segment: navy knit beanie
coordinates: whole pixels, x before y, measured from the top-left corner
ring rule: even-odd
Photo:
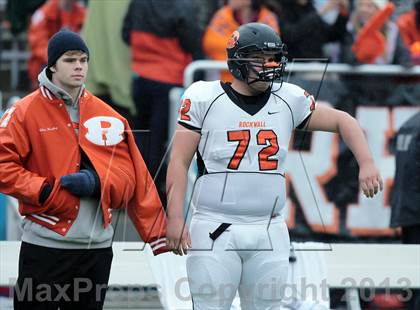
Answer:
[[[48,45],[48,62],[47,66],[48,68],[52,66],[56,63],[57,59],[61,57],[65,53],[72,50],[81,51],[85,53],[89,56],[89,52],[88,48],[82,38],[78,34],[68,30],[61,30],[53,35],[49,40]]]

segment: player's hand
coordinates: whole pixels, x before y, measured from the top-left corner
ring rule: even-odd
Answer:
[[[190,238],[188,226],[185,224],[183,219],[173,219],[169,218],[168,220],[166,237],[167,239],[167,248],[177,255],[181,256],[187,254],[187,250],[191,248],[191,238]]]
[[[359,178],[359,183],[362,189],[365,196],[369,198],[374,197],[378,192],[383,190],[383,181],[381,176],[378,170],[373,162],[368,162],[360,165]]]

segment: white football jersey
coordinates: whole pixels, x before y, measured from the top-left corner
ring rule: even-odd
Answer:
[[[284,165],[292,132],[307,118],[315,107],[314,98],[301,88],[293,84],[286,83],[273,85],[267,101],[253,116],[235,103],[232,93],[226,92],[220,81],[206,82],[200,81],[191,85],[183,94],[178,122],[186,128],[200,130],[201,138],[197,152],[199,170],[203,171],[203,175],[199,177],[194,187],[192,202],[194,216],[232,223],[245,223],[270,220],[272,214],[279,213],[286,201],[285,188]]]

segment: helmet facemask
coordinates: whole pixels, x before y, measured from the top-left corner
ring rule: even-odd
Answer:
[[[240,72],[240,79],[244,81],[249,85],[259,82],[264,82],[272,84],[275,81],[281,81],[287,61],[287,57],[283,56],[287,54],[285,45],[271,42],[265,42],[263,48],[256,45],[250,45],[239,48],[233,58],[227,59],[235,63]]]

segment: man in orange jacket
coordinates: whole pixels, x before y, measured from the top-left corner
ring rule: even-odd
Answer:
[[[28,72],[32,84],[32,88],[36,90],[37,84],[37,77],[42,69],[47,63],[47,47],[49,38],[55,33],[62,29],[67,29],[79,33],[83,25],[87,9],[76,0],[49,0],[32,15],[28,33],[28,41],[31,54],[28,63]]]
[[[23,232],[19,263],[19,274],[14,295],[15,309],[102,309],[111,266],[113,228],[111,224],[111,209],[126,208],[128,213],[143,241],[150,244],[155,255],[165,251],[165,236],[166,216],[152,179],[136,146],[133,136],[126,120],[102,101],[83,88],[88,68],[89,51],[83,40],[76,33],[65,30],[55,34],[48,43],[48,66],[39,74],[40,87],[7,110],[0,121],[0,192],[16,197],[19,201],[19,211],[25,218],[22,224]],[[41,294],[47,290],[49,294]]]

